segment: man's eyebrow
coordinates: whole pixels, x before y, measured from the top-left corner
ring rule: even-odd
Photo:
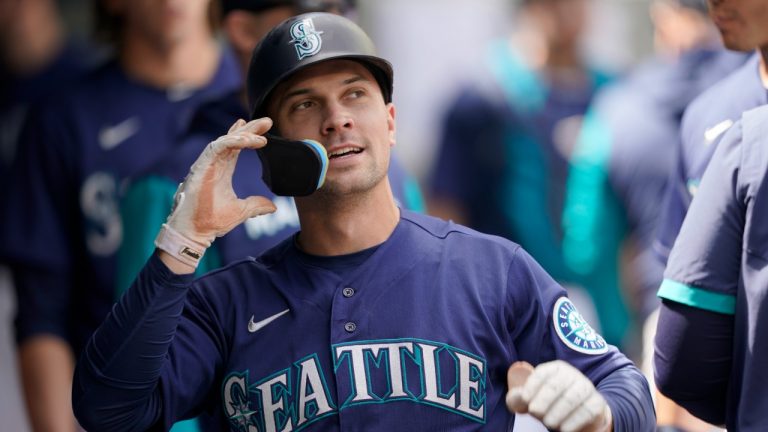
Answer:
[[[288,99],[297,96],[304,95],[312,93],[312,90],[308,88],[300,88],[289,91],[283,97],[283,99]],[[367,78],[361,75],[356,75],[342,81],[342,85],[348,85],[360,81],[369,81]]]

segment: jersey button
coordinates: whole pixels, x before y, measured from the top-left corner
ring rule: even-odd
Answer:
[[[356,329],[356,324],[353,322],[347,322],[344,326],[345,330],[350,333],[354,332]]]
[[[355,292],[354,288],[348,287],[347,287],[343,289],[342,293],[344,297],[349,298],[353,296],[354,296]]]

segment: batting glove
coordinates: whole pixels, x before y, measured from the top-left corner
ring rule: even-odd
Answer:
[[[196,267],[205,250],[216,238],[224,235],[248,218],[273,212],[277,209],[269,199],[259,196],[251,196],[241,200],[237,197],[232,186],[232,176],[241,150],[261,148],[266,144],[266,140],[262,135],[272,127],[272,121],[266,117],[246,123],[242,118],[232,126],[227,134],[210,143],[191,167],[190,171],[175,193],[173,209],[155,241],[156,246],[184,263]]]
[[[577,369],[562,360],[557,360],[541,364],[534,368],[527,364],[514,363],[508,373],[509,388],[506,398],[507,407],[511,411],[519,413],[528,413],[542,421],[547,428],[567,432],[603,432],[612,430],[612,414],[605,400],[588,378]]]

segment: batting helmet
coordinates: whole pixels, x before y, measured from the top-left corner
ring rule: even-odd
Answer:
[[[348,59],[358,61],[367,67],[372,73],[381,89],[386,103],[391,102],[393,87],[393,70],[389,62],[377,56],[372,42],[362,29],[350,20],[338,15],[320,12],[299,15],[288,19],[270,31],[256,47],[252,55],[248,75],[248,95],[252,119],[264,116],[270,95],[277,85],[304,68],[316,63],[333,59]]]

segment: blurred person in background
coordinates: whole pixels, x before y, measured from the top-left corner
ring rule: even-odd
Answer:
[[[0,3],[0,182],[8,185],[12,162],[18,150],[18,141],[21,128],[31,104],[53,91],[71,84],[96,62],[96,56],[86,41],[71,36],[62,18],[58,2],[54,0],[5,0]],[[20,392],[14,387],[4,387],[5,394],[0,413],[7,430],[22,430],[32,421],[37,431],[43,429],[35,418],[26,418],[25,411],[17,409],[22,405]],[[10,329],[16,304],[13,286],[3,266],[0,270],[0,303],[3,303],[1,323],[9,323],[3,329]],[[0,357],[9,361],[0,360],[1,375],[18,376],[15,344],[11,343],[12,332],[8,330],[8,337],[0,338],[2,342]],[[3,188],[0,192],[0,204],[3,198],[8,188]],[[27,400],[26,405],[42,402]]]
[[[666,207],[658,238],[657,249],[661,258],[668,262],[658,294],[661,299],[654,354],[655,380],[661,392],[700,417],[733,430],[765,430],[765,402],[764,350],[754,333],[765,326],[760,319],[766,283],[760,270],[765,268],[765,246],[763,207],[760,186],[765,184],[764,139],[765,109],[759,107],[768,104],[768,5],[762,0],[709,1],[710,12],[727,48],[740,51],[757,50],[745,65],[715,85],[692,102],[684,114],[678,161],[668,186]]]
[[[652,250],[662,208],[662,197],[674,163],[680,135],[680,123],[686,106],[700,93],[742,65],[748,59],[745,54],[724,50],[717,30],[708,16],[706,0],[654,0],[649,9],[654,28],[655,55],[623,79],[600,91],[588,113],[572,159],[564,223],[563,248],[566,260],[572,268],[587,274],[599,261],[609,257],[621,269],[622,293],[630,307],[632,343],[627,345],[627,352],[639,362],[645,363],[645,373],[651,378],[652,339],[655,332],[655,311],[659,304],[656,294],[664,269]],[[703,431],[714,428],[697,420],[662,396],[657,394],[657,417],[659,426],[671,430]],[[604,211],[618,205],[626,221],[625,241],[612,250],[599,250],[606,219],[615,215]]]
[[[197,106],[240,88],[241,79],[236,59],[226,55],[215,38],[218,4],[209,0],[157,1],[99,0],[95,3],[97,30],[113,47],[114,57],[91,71],[75,85],[63,87],[31,108],[20,138],[19,153],[11,173],[14,186],[2,208],[0,256],[10,264],[18,298],[16,329],[23,383],[30,417],[36,430],[71,431],[77,427],[70,407],[73,366],[85,342],[113,305],[117,253],[124,235],[117,197],[123,181],[173,151],[178,134],[184,131]]]
[[[579,300],[577,286],[588,288],[612,307],[598,311],[598,318],[589,318],[611,344],[621,345],[627,323],[627,314],[617,291],[618,277],[608,265],[588,275],[578,275],[565,265],[560,244],[562,238],[561,223],[570,158],[582,118],[597,89],[611,80],[611,74],[591,64],[583,55],[582,44],[588,24],[589,2],[585,0],[525,0],[519,6],[511,35],[508,39],[495,42],[489,47],[483,76],[474,77],[459,90],[458,95],[444,113],[438,153],[430,179],[428,207],[431,214],[465,224],[482,232],[500,235],[519,243],[558,281],[566,285],[582,313],[590,317],[590,300]]]
[[[56,0],[4,0],[0,5],[0,179],[5,184],[12,160],[17,150],[17,142],[21,126],[31,103],[54,90],[67,85],[84,73],[96,61],[91,48],[84,41],[69,37]]]
[[[666,192],[663,214],[654,248],[659,258],[665,263],[709,161],[723,135],[740,117],[743,112],[761,105],[768,104],[768,73],[765,68],[768,61],[768,15],[765,2],[761,0],[710,0],[710,14],[722,37],[724,45],[730,50],[754,53],[744,65],[695,99],[685,111],[681,128],[681,142],[678,150],[677,163],[672,173]]]
[[[656,383],[660,391],[698,417],[733,431],[754,432],[768,430],[768,374],[765,367],[768,349],[764,335],[768,285],[768,200],[768,104],[745,112],[724,135],[711,159],[670,255],[660,295],[664,300],[659,316],[654,361]]]

